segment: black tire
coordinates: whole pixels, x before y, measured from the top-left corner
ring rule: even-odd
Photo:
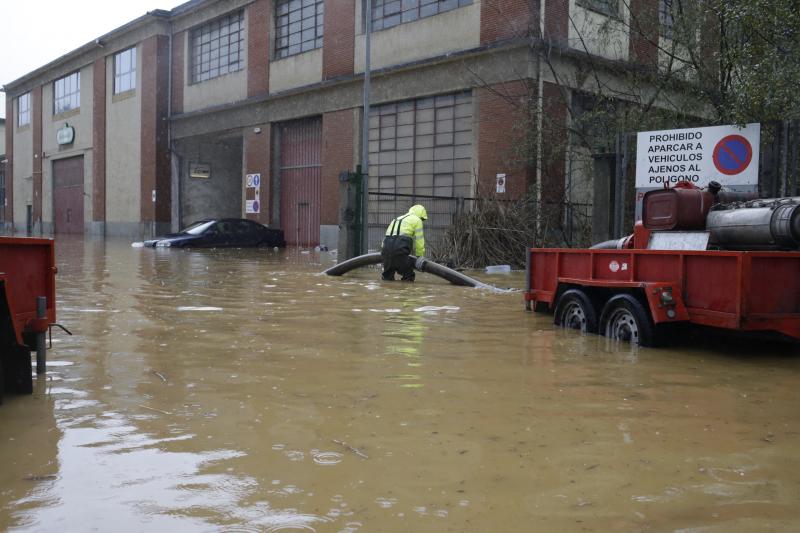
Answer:
[[[558,300],[554,315],[554,323],[559,326],[566,328],[575,329],[588,333],[596,333],[598,326],[597,313],[591,300],[583,290],[579,289],[569,289],[562,294]]]
[[[532,310],[536,313],[544,314],[549,313],[550,309],[549,308],[549,304],[546,302],[540,301],[536,301],[534,305]]]
[[[613,340],[620,341],[625,341],[635,344],[652,347],[656,345],[656,329],[649,312],[638,299],[629,294],[623,294],[611,298],[604,307],[600,319],[600,333]]]

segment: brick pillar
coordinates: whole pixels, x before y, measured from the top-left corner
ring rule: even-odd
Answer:
[[[31,125],[32,137],[32,179],[33,183],[32,214],[34,228],[38,226],[38,230],[41,231],[42,215],[42,194],[43,190],[42,159],[42,149],[43,145],[42,132],[42,86],[37,86],[31,91],[32,109]]]
[[[172,63],[171,68],[172,74],[171,85],[171,113],[175,114],[179,114],[183,113],[183,102],[185,79],[184,80],[185,66],[186,31],[182,31],[173,35],[172,44]]]
[[[566,0],[545,0],[545,11],[544,38],[545,40],[559,45],[566,46],[568,39],[569,17],[569,2]]]
[[[254,128],[248,128],[244,136],[245,162],[244,174],[260,173],[261,177],[259,193],[260,197],[260,212],[256,214],[246,214],[247,218],[265,224],[271,223],[270,211],[272,194],[271,187],[272,182],[270,173],[271,133],[270,124],[259,125],[261,132],[256,134]]]
[[[271,2],[267,0],[256,0],[248,9],[248,32],[247,93],[249,97],[267,93],[269,86],[269,61],[271,14]]]
[[[322,154],[321,191],[322,201],[320,219],[321,225],[337,225],[339,221],[339,175],[341,171],[354,171],[354,147],[356,130],[354,125],[359,115],[356,109],[346,109],[338,111],[323,114],[322,133]]]
[[[5,156],[6,160],[5,173],[5,189],[6,193],[5,218],[6,224],[13,224],[13,207],[14,193],[13,189],[14,181],[13,156],[14,146],[14,132],[16,128],[17,118],[13,111],[13,104],[14,98],[6,94],[6,125]]]
[[[561,217],[560,205],[564,198],[567,129],[568,111],[560,86],[545,82],[543,86],[543,134],[541,187],[542,201],[545,205],[545,216]]]
[[[497,195],[504,199],[516,199],[525,196],[533,172],[518,158],[520,154],[513,150],[525,142],[524,129],[529,126],[519,121],[525,120],[529,92],[528,85],[523,81],[514,81],[476,89],[478,101],[478,125],[479,129],[478,162],[478,195],[483,196],[495,196],[497,174],[506,173],[506,193]]]
[[[323,68],[323,79],[327,79],[354,74],[355,36],[355,0],[325,0],[324,5],[325,14],[324,23]]]
[[[630,35],[629,54],[631,62],[656,67],[658,60],[659,21],[658,16],[658,0],[630,0]]]
[[[106,218],[106,56],[96,59],[93,66],[93,167],[92,205],[93,221],[98,222],[104,222]]]
[[[140,209],[141,223],[152,222],[169,223],[171,214],[171,186],[170,177],[171,169],[168,143],[167,86],[169,65],[168,60],[168,52],[169,42],[167,36],[157,35],[144,40],[141,45],[142,64],[141,87],[141,203]],[[156,190],[156,203],[152,201],[152,190]]]
[[[482,0],[480,8],[481,12],[480,31],[480,41],[482,45],[517,37],[526,37],[538,19],[540,0]]]

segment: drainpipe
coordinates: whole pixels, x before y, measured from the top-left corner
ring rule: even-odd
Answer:
[[[371,37],[372,23],[371,19],[372,11],[372,0],[366,0],[365,49],[365,61],[363,95],[362,151],[362,234],[361,253],[364,254],[368,253],[369,228],[368,223],[369,152],[369,122],[371,69],[370,65],[371,55]]]

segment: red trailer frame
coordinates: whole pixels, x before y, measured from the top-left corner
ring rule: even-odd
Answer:
[[[25,392],[31,392],[31,367],[30,352],[36,349],[37,337],[41,340],[51,324],[56,323],[55,276],[57,272],[55,265],[54,240],[48,239],[0,237],[0,398],[4,388]],[[46,297],[46,310],[43,317],[38,315],[37,299],[42,296]]]
[[[774,331],[800,340],[800,252],[714,251],[670,251],[637,249],[619,250],[597,249],[532,249],[528,253],[526,308],[554,310],[565,291],[573,287],[585,293],[597,312],[608,304],[615,295],[631,294],[649,311],[653,325],[684,322],[741,331]]]

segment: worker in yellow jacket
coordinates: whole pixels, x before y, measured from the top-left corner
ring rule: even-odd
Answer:
[[[407,213],[392,220],[387,229],[382,247],[383,268],[382,279],[387,280],[394,280],[395,272],[400,272],[403,281],[414,281],[415,277],[414,266],[414,261],[409,257],[412,252],[418,257],[424,256],[425,248],[423,229],[423,221],[427,219],[426,209],[421,205],[413,205]]]

